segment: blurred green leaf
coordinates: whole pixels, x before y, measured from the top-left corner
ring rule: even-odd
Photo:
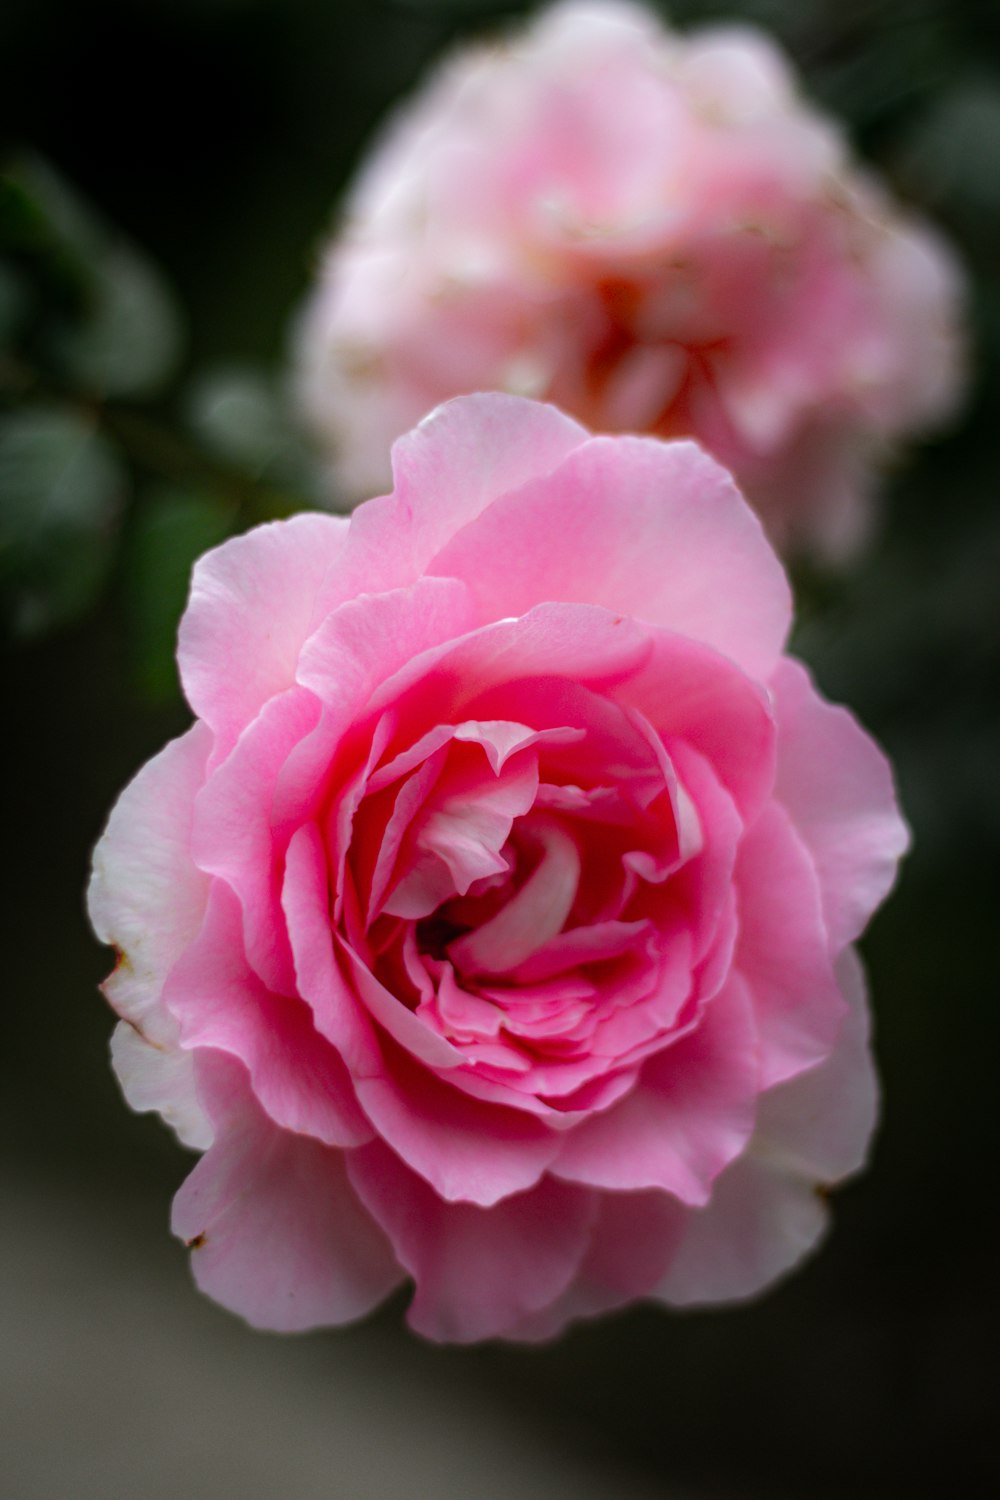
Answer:
[[[122,241],[107,245],[95,263],[83,318],[55,334],[49,344],[53,358],[71,384],[104,397],[143,397],[157,393],[176,368],[182,348],[180,322],[175,303],[158,272],[131,247]]]
[[[74,258],[82,270],[99,253],[106,235],[96,214],[50,165],[38,155],[26,154],[17,158],[0,177],[0,231],[6,244],[18,249],[37,252],[57,246]]]
[[[280,383],[265,370],[249,365],[220,366],[195,380],[185,402],[188,427],[207,453],[251,480],[262,482],[272,491],[266,498],[264,512],[254,509],[255,520],[291,513],[305,505],[327,505],[326,488]]]
[[[219,543],[230,533],[235,517],[235,508],[214,494],[196,489],[164,487],[145,495],[133,518],[125,544],[125,601],[134,674],[140,693],[151,702],[162,702],[178,694],[175,652],[177,625],[186,601],[192,565],[203,552]]]
[[[175,370],[183,348],[182,326],[175,301],[157,268],[137,248],[105,225],[101,218],[49,164],[34,156],[19,159],[0,179],[0,243],[44,278],[50,289],[63,295],[46,297],[48,323],[41,337],[40,352],[46,365],[53,364],[58,379],[96,397],[144,397],[157,393]]]
[[[263,474],[294,446],[295,440],[282,402],[276,392],[273,383],[263,372],[248,367],[231,367],[214,370],[199,378],[192,387],[186,405],[190,426],[209,451],[255,476]]]
[[[7,627],[20,637],[40,635],[81,615],[96,599],[112,560],[116,521],[125,487],[124,473],[114,450],[87,420],[69,408],[29,407],[0,418],[0,587]]]

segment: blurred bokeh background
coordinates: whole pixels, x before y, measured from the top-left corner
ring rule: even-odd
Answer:
[[[996,1494],[997,1162],[1000,1151],[1000,881],[1000,9],[994,0],[678,0],[669,11],[678,24],[734,15],[768,25],[791,52],[812,95],[847,121],[858,148],[956,241],[971,274],[976,375],[962,420],[891,476],[882,531],[868,558],[844,576],[800,576],[798,645],[829,695],[849,702],[893,756],[916,843],[898,891],[866,939],[886,1108],[870,1173],[838,1196],[831,1242],[803,1272],[753,1307],[680,1316],[640,1307],[542,1348],[433,1349],[405,1333],[399,1297],[367,1326],[287,1340],[253,1334],[191,1290],[184,1251],[167,1236],[167,1202],[190,1163],[159,1123],[124,1109],[105,1057],[111,1019],[94,987],[109,966],[81,912],[88,856],[114,795],[140,762],[187,722],[171,666],[172,638],[192,557],[233,529],[310,502],[316,481],[281,398],[289,326],[342,187],[376,123],[448,43],[530,9],[478,0],[5,0],[0,12],[0,108],[6,153],[0,212],[0,588],[3,598],[6,781],[5,1005],[1,1142],[6,1231],[0,1242],[0,1467],[10,1500],[187,1495],[392,1500],[396,1495],[557,1497],[605,1494],[712,1500]]]

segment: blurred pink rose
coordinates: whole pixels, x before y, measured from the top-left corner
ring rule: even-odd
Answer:
[[[735,474],[777,544],[841,557],[859,546],[870,520],[873,480],[895,441],[941,420],[955,403],[959,386],[960,277],[955,262],[930,229],[904,216],[877,183],[853,164],[837,126],[800,100],[785,60],[763,33],[740,26],[674,36],[643,10],[619,3],[557,5],[504,47],[469,49],[454,56],[390,125],[348,198],[344,225],[328,250],[319,287],[300,327],[299,382],[304,407],[332,452],[341,489],[354,497],[384,488],[389,442],[444,398],[492,388],[551,400],[596,430],[694,436]]]
[[[89,907],[96,931],[122,954],[106,993],[122,1019],[112,1046],[120,1081],[136,1109],[158,1109],[186,1142],[206,1152],[175,1200],[174,1229],[191,1246],[200,1287],[256,1324],[285,1330],[341,1322],[364,1314],[408,1274],[416,1284],[410,1323],[434,1339],[532,1338],[641,1295],[683,1304],[748,1296],[794,1264],[821,1234],[826,1212],[816,1189],[860,1166],[876,1113],[862,980],[850,944],[889,887],[906,840],[885,759],[846,711],[825,704],[783,647],[791,607],[782,568],[727,474],[692,443],[591,436],[553,408],[500,394],[455,399],[394,446],[394,492],[343,518],[311,514],[260,528],[209,553],[196,568],[178,654],[195,725],[146,766],[122,795],[96,852]]]

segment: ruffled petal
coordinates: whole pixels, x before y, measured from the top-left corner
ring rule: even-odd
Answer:
[[[772,682],[779,728],[776,794],[790,814],[798,832],[811,853],[820,884],[824,916],[835,953],[857,937],[893,884],[899,859],[909,846],[908,830],[897,808],[891,769],[883,753],[845,708],[825,703],[816,692],[804,667],[790,659],[783,660]]]
[[[209,883],[190,855],[194,799],[203,782],[212,740],[206,726],[197,724],[144,765],[119,798],[93,856],[93,871],[87,897],[90,920],[99,939],[119,949],[118,964],[102,988],[115,1011],[157,1045],[174,1045],[177,1025],[160,1000],[162,985],[171,967],[201,927]]]
[[[219,1055],[203,1054],[198,1079],[215,1127],[215,1142],[175,1195],[172,1218],[172,1231],[190,1246],[195,1280],[204,1292],[257,1327],[285,1332],[350,1322],[365,1315],[399,1283],[403,1275],[386,1238],[359,1201],[347,1177],[345,1153],[276,1126],[256,1105],[241,1065]]]
[[[855,954],[849,949],[838,963],[838,976],[850,1010],[832,1055],[826,1062],[780,1085],[761,1097],[756,1133],[747,1152],[718,1178],[708,1207],[688,1214],[677,1252],[657,1294],[672,1304],[710,1303],[749,1298],[791,1270],[819,1243],[827,1227],[826,1189],[863,1166],[877,1113],[877,1089],[869,1044],[863,973]]]
[[[207,553],[195,566],[188,606],[180,625],[178,659],[184,691],[194,711],[215,733],[215,759],[221,759],[268,700],[292,686],[301,647],[323,616],[321,597],[324,579],[344,548],[349,521],[332,515],[306,514],[258,527]]]
[[[820,901],[819,887],[813,864],[782,806],[772,802],[761,815],[740,844],[736,873],[739,932],[733,963],[750,988],[760,1038],[761,1088],[767,1088],[829,1057],[846,1011],[836,978]]]
[[[414,1062],[397,1048],[392,1048],[384,1077],[357,1080],[358,1099],[381,1139],[441,1198],[449,1202],[464,1202],[487,1207],[534,1186],[558,1153],[561,1138],[532,1113],[479,1100]]]
[[[776,663],[791,620],[791,600],[784,573],[761,528],[725,470],[691,442],[663,443],[639,438],[594,438],[570,453],[555,472],[533,474],[523,488],[498,500],[444,546],[428,570],[467,581],[486,619],[521,614],[542,601],[569,601],[604,606],[690,637],[720,651],[756,677],[766,678]]]
[[[184,1144],[198,1150],[205,1150],[212,1142],[212,1127],[197,1095],[193,1054],[178,1048],[152,1043],[129,1022],[122,1021],[116,1026],[111,1039],[112,1064],[125,1098],[133,1110],[139,1112],[156,1111]]]
[[[757,1095],[757,1049],[752,1010],[746,986],[734,975],[706,1008],[697,1026],[688,1034],[647,1061],[634,1089],[614,1107],[582,1124],[566,1135],[552,1172],[567,1180],[617,1190],[660,1188],[689,1205],[708,1203],[716,1176],[741,1152],[753,1129]]]
[[[430,1339],[469,1342],[503,1335],[521,1321],[556,1300],[572,1280],[588,1248],[590,1227],[596,1211],[595,1194],[547,1178],[531,1191],[510,1198],[488,1210],[469,1204],[443,1202],[425,1182],[410,1172],[389,1150],[377,1143],[351,1154],[349,1175],[363,1203],[387,1233],[400,1260],[417,1284],[407,1319],[413,1329]]]
[[[271,994],[243,956],[241,914],[236,896],[220,881],[213,887],[202,932],[172,971],[164,997],[180,1024],[182,1045],[189,1049],[211,1048],[238,1058],[246,1067],[256,1099],[276,1124],[331,1145],[351,1147],[371,1139],[373,1132],[357,1105],[348,1072],[336,1051],[316,1032],[309,1008],[300,999]]]

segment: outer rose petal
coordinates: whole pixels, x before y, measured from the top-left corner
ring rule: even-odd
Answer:
[[[555,1301],[572,1280],[589,1244],[589,1228],[596,1211],[595,1194],[547,1178],[531,1191],[510,1198],[488,1210],[471,1205],[446,1203],[381,1144],[372,1144],[349,1156],[349,1176],[366,1207],[386,1230],[400,1259],[417,1283],[407,1321],[418,1332],[432,1339],[470,1342],[505,1334],[517,1323]]]
[[[829,1061],[775,1088],[762,1098],[758,1127],[749,1150],[717,1180],[709,1207],[689,1213],[677,1253],[656,1294],[675,1305],[747,1299],[793,1268],[818,1243],[827,1226],[827,1213],[817,1190],[856,1171],[863,1163],[877,1111],[877,1092],[867,1036],[868,1019],[862,971],[855,955],[848,949],[837,968],[850,1012]]]
[[[202,931],[172,971],[164,996],[180,1023],[183,1046],[193,1050],[214,1049],[239,1059],[249,1071],[253,1093],[275,1124],[331,1145],[349,1147],[371,1140],[373,1132],[358,1107],[349,1076],[338,1053],[315,1031],[308,1005],[296,998],[271,994],[249,966],[243,953],[240,908],[235,894],[221,882],[215,882]]]
[[[739,846],[735,881],[738,894],[739,932],[733,965],[749,984],[760,1038],[761,1088],[767,1088],[827,1058],[842,1022],[844,1012],[823,919],[818,882],[810,860],[783,808],[774,802],[763,811]]]
[[[747,1299],[794,1268],[817,1245],[827,1226],[827,1213],[813,1186],[803,1179],[779,1173],[750,1153],[735,1163],[715,1184],[710,1205],[691,1212],[678,1252],[657,1291],[657,1296],[674,1305],[695,1305]]]
[[[805,668],[788,658],[781,663],[772,681],[779,727],[776,791],[811,853],[821,887],[824,915],[835,953],[857,936],[893,884],[898,861],[909,844],[908,830],[897,808],[890,765],[873,740],[862,730],[847,709],[824,702],[815,691]]]
[[[394,493],[355,512],[338,582],[346,599],[360,592],[375,592],[407,585],[427,571],[430,559],[458,532],[488,507],[496,498],[547,472],[589,437],[588,432],[553,407],[500,394],[470,395],[440,406],[392,446]]]
[[[193,1271],[199,1288],[258,1327],[287,1331],[348,1322],[362,1316],[384,1298],[403,1277],[384,1236],[359,1203],[347,1179],[344,1154],[274,1125],[256,1105],[241,1066],[216,1054],[204,1053],[199,1077],[216,1129],[216,1141],[181,1187],[174,1201],[172,1228],[193,1249]]]
[[[93,855],[93,873],[88,893],[89,918],[99,939],[119,949],[119,964],[102,988],[114,1009],[157,1045],[174,1045],[177,1025],[159,999],[165,976],[201,926],[209,881],[191,862],[190,849],[193,803],[204,776],[212,739],[204,725],[196,723],[186,734],[173,741],[143,767],[121,795]]]
[[[673,630],[715,648],[757,677],[767,677],[783,645],[792,612],[786,577],[755,516],[742,500],[729,474],[693,443],[664,444],[643,438],[592,439],[574,450],[551,474],[534,473],[519,491],[497,501],[447,543],[430,564],[434,572],[465,579],[487,618],[521,614],[538,602],[559,600],[601,605]]]
[[[194,1061],[190,1052],[151,1043],[128,1022],[123,1021],[117,1025],[111,1039],[112,1064],[125,1097],[132,1109],[138,1112],[157,1111],[184,1144],[198,1150],[205,1150],[211,1143],[213,1134],[211,1124],[201,1105],[196,1091]]]
[[[571,1321],[597,1316],[651,1293],[661,1281],[683,1231],[686,1214],[669,1194],[656,1191],[633,1193],[604,1192],[596,1194],[597,1210],[586,1255],[572,1284],[560,1299],[508,1332],[508,1336],[529,1342],[543,1341],[559,1335]]]
[[[344,547],[348,526],[347,519],[329,515],[307,514],[259,527],[208,552],[195,566],[189,603],[180,626],[178,657],[185,694],[195,712],[216,734],[215,760],[223,756],[268,700],[292,685],[301,646],[323,616],[321,594],[329,569]]]

